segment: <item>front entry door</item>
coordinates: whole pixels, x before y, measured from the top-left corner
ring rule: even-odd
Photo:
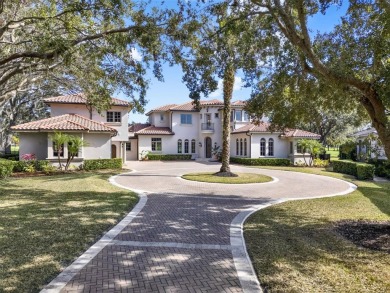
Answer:
[[[206,137],[205,140],[205,146],[206,158],[211,158],[212,156],[212,141],[210,137]]]
[[[116,155],[117,153],[116,145],[111,145],[111,158],[115,158],[118,156]]]

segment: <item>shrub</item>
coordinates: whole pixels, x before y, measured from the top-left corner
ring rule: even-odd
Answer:
[[[148,156],[148,159],[151,160],[171,161],[174,160],[191,160],[192,155],[191,154],[185,155],[187,154],[169,154],[165,155],[159,154],[151,154],[149,152]]]
[[[9,177],[12,173],[13,168],[14,166],[14,162],[9,160],[0,159],[0,178],[4,178]]]
[[[27,165],[24,169],[23,171],[29,173],[34,173],[36,171],[34,165]]]
[[[373,165],[375,166],[375,170],[374,173],[376,176],[389,178],[390,180],[390,160],[384,160],[370,159],[369,158],[368,163]]]
[[[36,160],[35,162],[34,160],[34,165],[36,170],[39,171],[43,171],[45,172],[46,167],[51,166],[52,166],[49,161],[45,160]]]
[[[25,169],[29,166],[33,165],[34,163],[34,161],[19,161],[15,162],[13,169],[13,172],[24,172]]]
[[[371,164],[358,163],[347,161],[335,161],[332,163],[333,167],[333,171],[335,172],[352,175],[357,177],[358,179],[363,180],[372,180],[374,175],[374,166],[370,165]]]
[[[100,159],[84,160],[83,167],[83,169],[87,170],[87,171],[91,170],[106,169],[121,169],[122,167],[122,159],[120,158],[114,158],[112,159]]]
[[[288,159],[276,158],[259,158],[253,159],[255,158],[249,158],[231,157],[229,162],[236,163],[245,165],[260,166],[290,166],[292,162]]]
[[[374,176],[374,172],[375,168],[373,165],[365,164],[356,164],[357,173],[356,177],[360,180],[372,180]]]
[[[48,165],[44,165],[42,166],[42,170],[45,174],[49,174],[53,173],[57,171],[57,168],[54,166],[50,164],[46,164]]]
[[[327,160],[318,159],[314,159],[313,165],[316,167],[328,167],[329,165],[329,161]]]

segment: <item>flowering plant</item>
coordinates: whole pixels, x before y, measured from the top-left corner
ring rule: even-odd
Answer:
[[[32,160],[36,160],[36,158],[35,154],[24,154],[21,156],[22,160],[30,161]]]

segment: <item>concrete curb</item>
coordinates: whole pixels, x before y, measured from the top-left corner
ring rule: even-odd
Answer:
[[[350,187],[342,193],[332,194],[319,196],[296,198],[284,198],[271,201],[265,204],[255,205],[239,213],[232,221],[230,231],[230,240],[233,258],[237,273],[244,293],[264,292],[263,291],[254,269],[246,247],[243,226],[247,218],[254,213],[262,209],[278,204],[289,201],[312,199],[340,196],[348,194],[356,190],[357,186],[349,182],[340,179],[336,179],[347,183]]]
[[[138,195],[140,199],[136,206],[121,221],[109,231],[99,240],[94,244],[85,252],[70,265],[66,268],[42,290],[41,289],[40,293],[55,293],[60,292],[73,277],[81,270],[105,247],[110,244],[113,240],[138,214],[142,210],[145,205],[147,201],[147,194],[140,192]],[[129,190],[133,190],[124,186],[117,184],[114,180],[118,175],[109,178],[109,182],[116,186]]]

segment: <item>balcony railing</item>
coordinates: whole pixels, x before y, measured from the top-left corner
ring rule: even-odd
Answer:
[[[201,130],[204,131],[214,131],[214,123],[202,123],[201,126]]]

